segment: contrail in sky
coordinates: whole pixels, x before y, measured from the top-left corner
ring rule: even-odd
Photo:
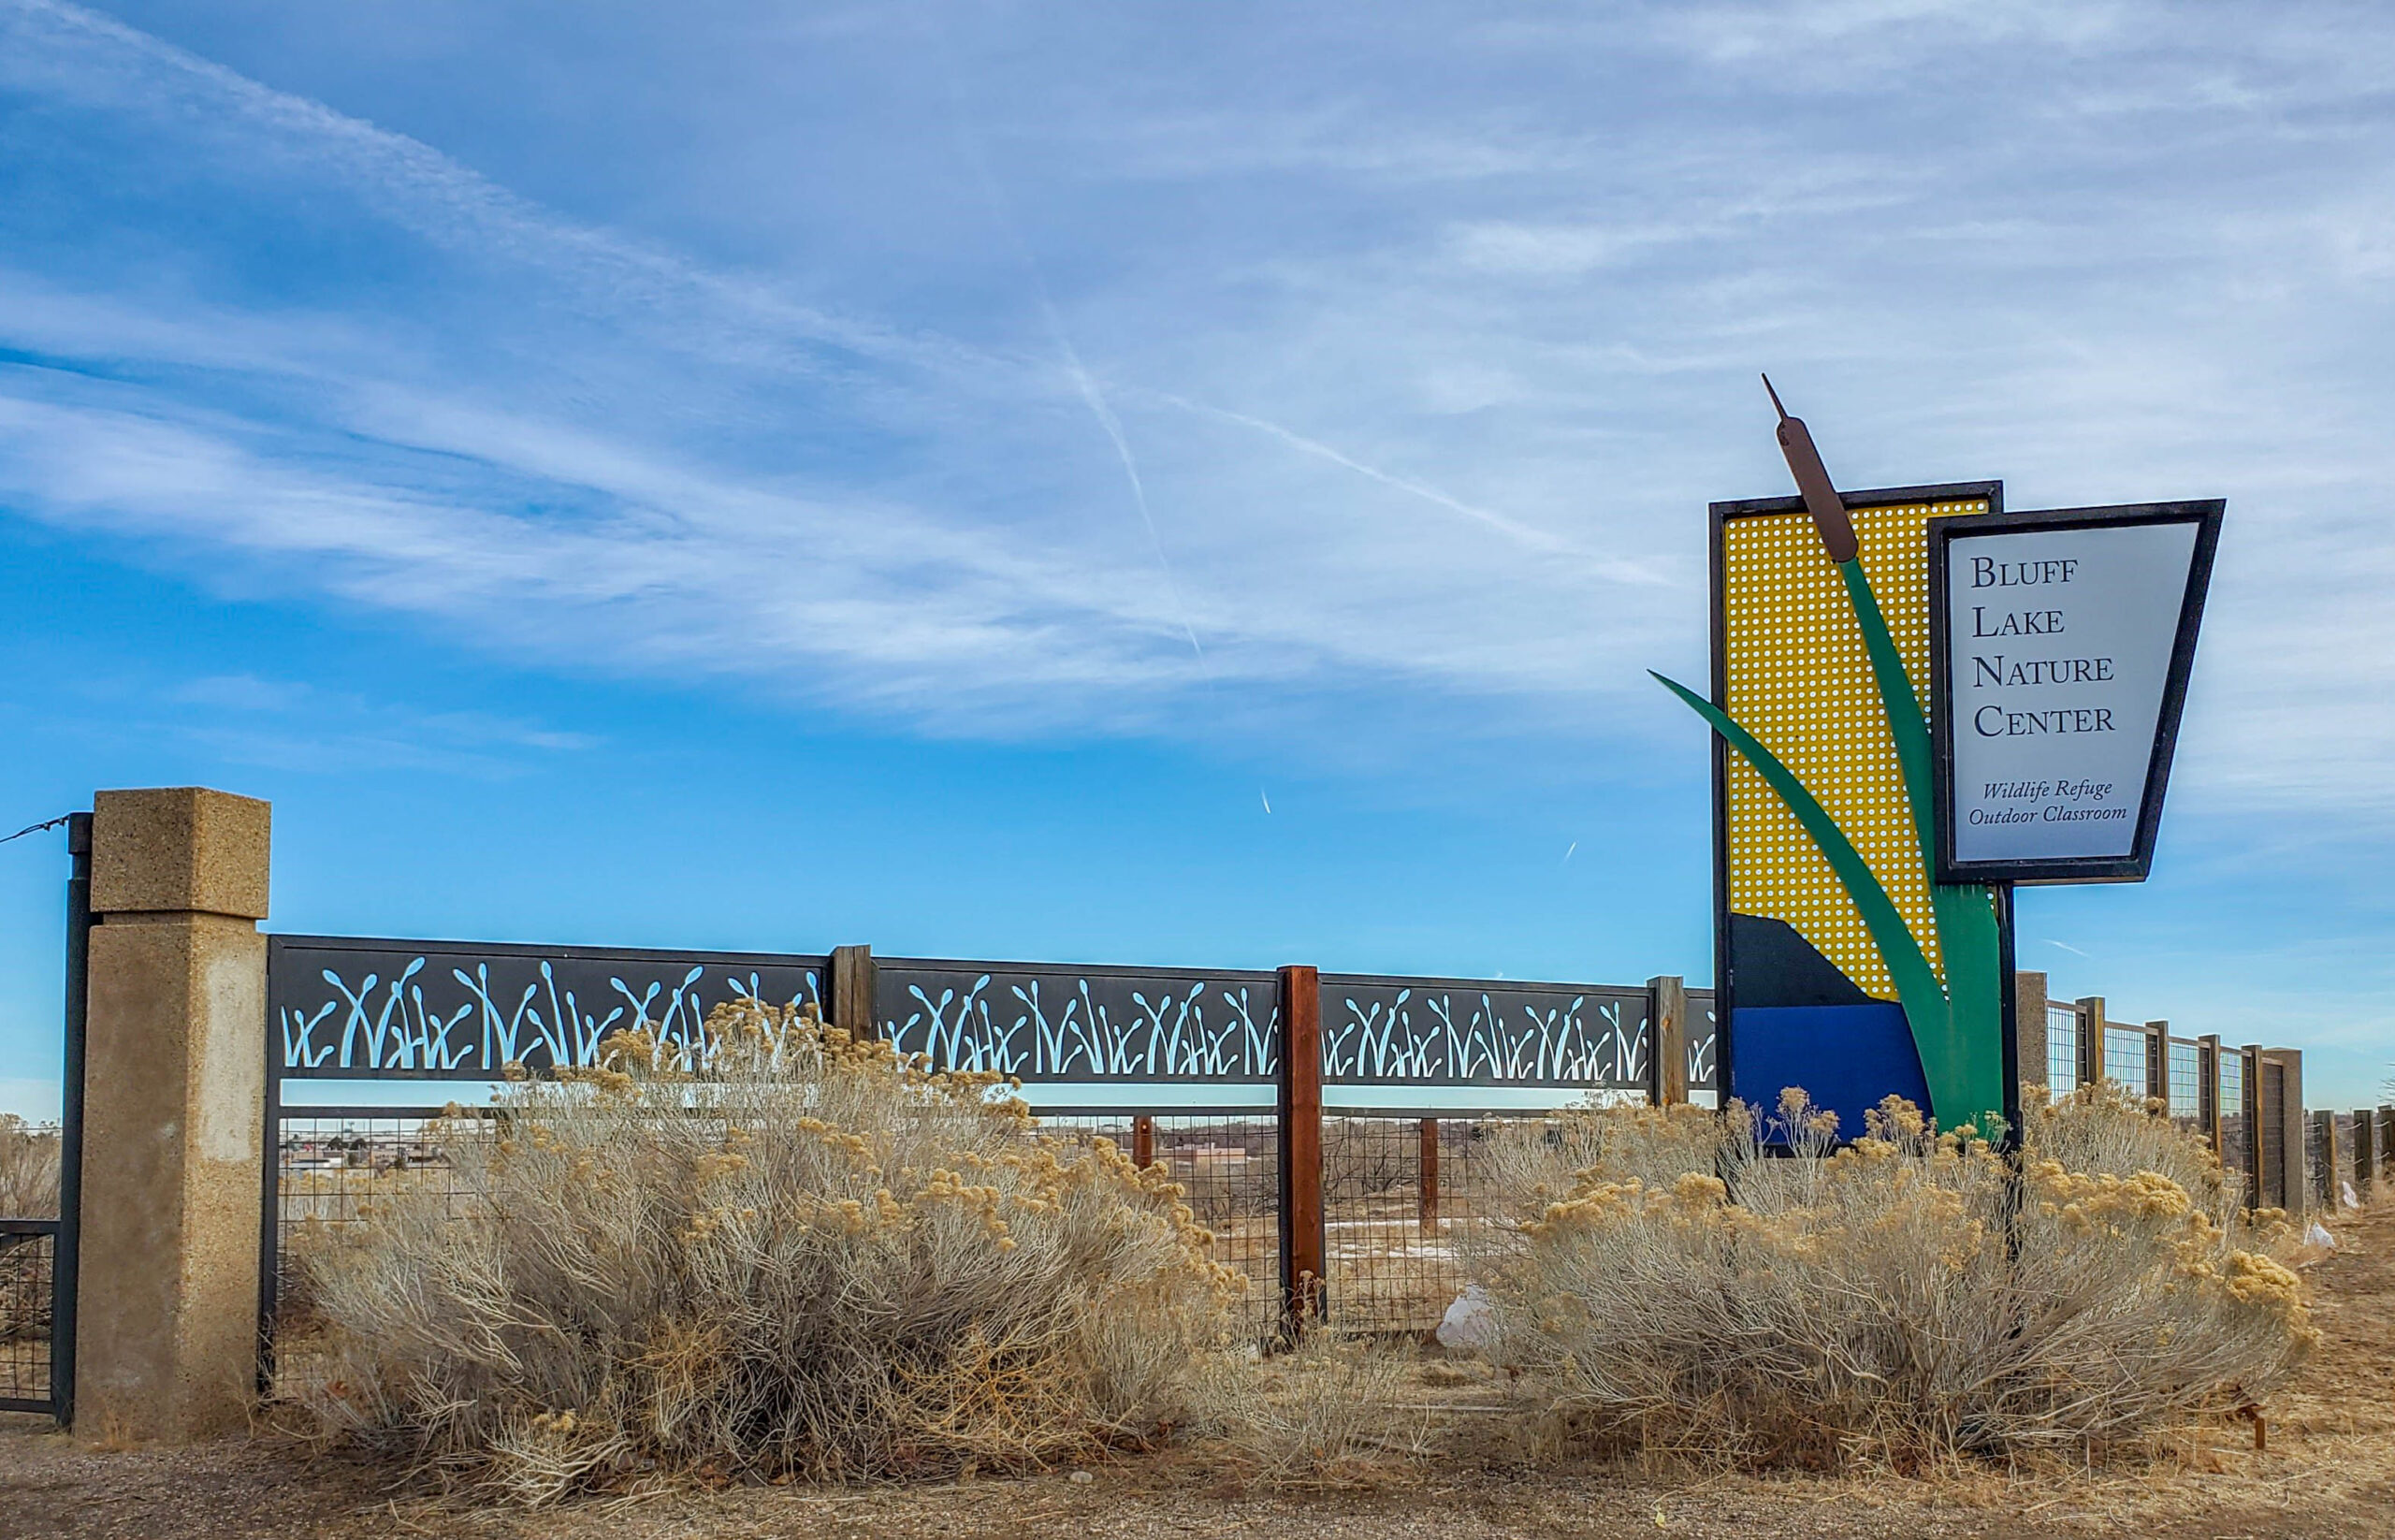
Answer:
[[[955,136],[961,153],[974,171],[998,222],[1033,285],[1044,320],[1074,385],[1115,451],[1167,588],[1168,597],[1201,671],[1212,684],[1204,654],[1154,520],[1134,455],[1115,413],[1082,360],[1055,307],[1038,262],[1015,216],[1009,199],[969,127],[965,94],[943,33],[932,26],[932,41],[940,59],[949,90]]]

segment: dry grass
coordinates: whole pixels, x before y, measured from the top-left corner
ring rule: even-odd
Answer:
[[[1582,1114],[1554,1137],[1512,1152],[1523,1222],[1485,1236],[1477,1261],[1499,1312],[1498,1358],[1517,1368],[1585,1446],[1669,1452],[1731,1464],[1922,1469],[1962,1458],[2085,1458],[2172,1429],[2203,1411],[2257,1402],[2292,1373],[2314,1338],[2295,1275],[2269,1253],[2275,1239],[2248,1228],[2208,1152],[2130,1102],[2097,1089],[2033,1111],[2017,1170],[1967,1127],[1941,1137],[1893,1097],[1861,1140],[1833,1151],[1833,1126],[1793,1092],[1773,1119],[1786,1153],[1765,1152],[1762,1121],[1621,1108]]]
[[[25,1218],[51,1218],[58,1213],[61,1146],[57,1129],[29,1125],[14,1114],[0,1114],[0,1217]]]
[[[45,1342],[51,1329],[50,1242],[31,1237],[0,1237],[0,1376],[16,1382],[30,1371],[25,1353],[48,1350],[17,1345]],[[61,1145],[57,1130],[31,1126],[12,1114],[0,1114],[0,1216],[18,1218],[52,1218],[58,1214]]]
[[[407,1456],[489,1494],[535,1504],[571,1491],[653,1485],[678,1476],[778,1481],[928,1475],[1029,1466],[1153,1438],[1177,1421],[1226,1332],[1226,1308],[1241,1281],[1207,1258],[1208,1239],[1160,1170],[1138,1171],[1108,1143],[1080,1153],[1034,1135],[1019,1103],[990,1101],[987,1077],[936,1075],[804,1016],[743,1003],[711,1020],[702,1063],[644,1039],[616,1039],[601,1070],[510,1087],[495,1122],[457,1120],[436,1133],[466,1204],[400,1185],[361,1213],[362,1224],[319,1231],[299,1258],[319,1324],[322,1376],[286,1387],[280,1413],[319,1436]]]
[[[1293,1349],[1270,1356],[1219,1354],[1209,1361],[1197,1402],[1196,1430],[1208,1439],[1196,1452],[1201,1460],[1240,1480],[1275,1489],[1369,1488],[1411,1481],[1436,1449],[1437,1407],[1423,1395],[1419,1357],[1411,1347],[1347,1329],[1335,1321],[1307,1333]]]

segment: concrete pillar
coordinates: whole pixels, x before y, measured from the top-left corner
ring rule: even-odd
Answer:
[[[84,1146],[76,1399],[79,1429],[98,1435],[182,1442],[241,1429],[256,1380],[266,1020],[266,944],[255,924],[268,914],[269,804],[202,788],[97,792],[93,817]]]

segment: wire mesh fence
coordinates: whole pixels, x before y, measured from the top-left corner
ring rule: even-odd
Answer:
[[[53,1221],[13,1221],[9,1229],[0,1232],[0,1403],[22,1409],[44,1408],[52,1401],[52,1339],[53,1283],[58,1225]]]
[[[1522,1119],[1501,1116],[1430,1118],[1384,1115],[1328,1117],[1323,1126],[1323,1170],[1328,1307],[1343,1327],[1376,1333],[1421,1333],[1434,1329],[1467,1283],[1462,1253],[1470,1230],[1502,1217],[1484,1156],[1500,1127]]]
[[[2147,1072],[2148,1039],[2143,1032],[2108,1025],[2103,1028],[2102,1042],[2104,1075],[2136,1096],[2145,1096],[2148,1084]]]
[[[2080,1022],[2078,1010],[2068,1006],[2049,1004],[2046,1014],[2047,1074],[2050,1090],[2057,1097],[2074,1091],[2080,1083],[2081,1053],[2079,1040]]]
[[[1142,1115],[1125,1113],[1041,1115],[1038,1130],[1064,1142],[1088,1144],[1103,1137],[1135,1159],[1161,1161],[1181,1186],[1198,1223],[1214,1234],[1213,1258],[1239,1271],[1248,1282],[1240,1311],[1243,1328],[1261,1341],[1277,1329],[1281,1313],[1278,1225],[1279,1153],[1277,1122],[1270,1115]]]
[[[306,1272],[298,1260],[311,1244],[320,1244],[339,1228],[361,1222],[370,1205],[406,1194],[427,1194],[443,1202],[453,1215],[468,1213],[473,1196],[459,1184],[447,1147],[431,1134],[429,1114],[370,1115],[283,1115],[278,1126],[274,1259],[268,1301],[271,1315],[271,1373],[280,1383],[311,1373],[315,1361],[309,1345],[317,1327]],[[470,1119],[455,1123],[444,1137],[454,1140],[489,1127]]]

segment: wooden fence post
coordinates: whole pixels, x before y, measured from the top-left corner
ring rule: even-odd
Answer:
[[[2223,1149],[2222,1111],[2220,1104],[2220,1042],[2217,1034],[2206,1034],[2197,1038],[2199,1132],[2208,1143],[2216,1160],[2221,1157]]]
[[[2169,1078],[2170,1030],[2168,1021],[2148,1021],[2142,1026],[2146,1046],[2146,1097],[2161,1103],[2159,1115],[2169,1118],[2171,1111]]]
[[[1656,976],[1647,981],[1647,1014],[1649,1025],[1647,1092],[1651,1105],[1663,1106],[1684,1104],[1689,1100],[1687,1031],[1688,1005],[1684,980],[1678,976]]]
[[[2328,1108],[2314,1111],[2311,1119],[2313,1139],[2317,1142],[2319,1155],[2313,1170],[2313,1191],[2326,1211],[2333,1213],[2339,1204],[2339,1156],[2335,1112]]]
[[[2074,1001],[2080,1061],[2080,1084],[2096,1085],[2106,1078],[2105,1033],[2106,1003],[2103,996],[2083,996]]]
[[[2243,1173],[2246,1177],[2247,1207],[2252,1209],[2271,1206],[2265,1194],[2264,1182],[2265,1164],[2261,1115],[2261,1078],[2258,1047],[2249,1044],[2238,1050],[2243,1070],[2241,1084],[2242,1113],[2245,1129]]]
[[[2368,1109],[2356,1109],[2352,1115],[2354,1133],[2354,1180],[2358,1197],[2367,1200],[2373,1187],[2379,1164],[2374,1114]]]
[[[1425,1118],[1419,1122],[1418,1179],[1418,1228],[1427,1236],[1435,1235],[1438,1225],[1440,1192],[1439,1181],[1440,1130],[1438,1119]]]
[[[830,960],[830,1024],[842,1028],[860,1040],[880,1037],[877,1009],[876,966],[869,945],[835,946]]]
[[[1292,966],[1278,969],[1282,1041],[1277,1101],[1279,1153],[1278,1227],[1285,1337],[1294,1342],[1308,1322],[1323,1314],[1326,1275],[1326,1244],[1323,1199],[1320,1009],[1319,974],[1315,967]]]
[[[2259,1160],[2265,1205],[2282,1208],[2291,1219],[2301,1217],[2310,1190],[2305,1178],[2306,1127],[2302,1113],[2301,1051],[2257,1049],[2254,1055],[2260,1087]]]

